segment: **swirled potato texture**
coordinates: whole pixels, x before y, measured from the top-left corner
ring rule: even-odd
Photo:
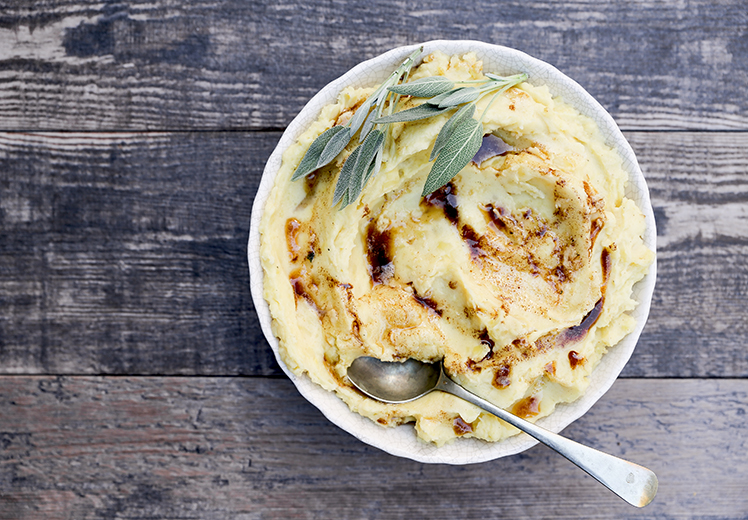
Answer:
[[[654,254],[643,245],[644,215],[624,194],[627,177],[617,153],[605,144],[596,125],[542,87],[531,86],[532,78],[500,95],[482,118],[484,135],[500,137],[512,150],[467,165],[446,185],[424,198],[420,194],[432,165],[428,158],[439,131],[451,113],[420,121],[392,124],[380,172],[368,182],[359,200],[342,209],[331,204],[338,172],[357,139],[331,164],[296,182],[289,180],[311,142],[328,127],[346,122],[373,89],[345,89],[285,154],[261,223],[261,250],[267,299],[283,361],[293,370],[340,396],[352,410],[388,427],[413,421],[419,438],[440,445],[462,436],[497,442],[518,430],[458,398],[438,392],[402,405],[383,404],[360,394],[346,378],[346,370],[355,357],[366,355],[386,360],[443,360],[448,373],[471,391],[531,421],[551,413],[556,404],[576,400],[586,389],[589,375],[606,351],[632,330],[632,286],[645,275]],[[434,52],[412,73],[411,79],[440,74],[456,81],[483,78],[482,63],[472,54],[451,57]],[[485,98],[477,103],[476,118],[482,115],[489,101]],[[410,99],[401,104],[403,110],[424,100]]]

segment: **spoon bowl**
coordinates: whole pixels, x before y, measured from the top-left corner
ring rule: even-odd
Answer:
[[[413,401],[433,391],[438,390],[449,393],[465,400],[496,416],[528,434],[565,457],[593,477],[628,503],[637,507],[644,507],[654,499],[658,486],[657,477],[651,470],[583,445],[542,428],[498,407],[467,390],[447,376],[442,363],[428,364],[412,358],[402,362],[385,362],[373,357],[363,356],[354,360],[347,371],[348,378],[358,389],[368,396],[383,402],[396,404]]]
[[[439,365],[424,363],[412,358],[401,363],[397,362],[390,363],[381,361],[373,357],[364,356],[355,359],[347,371],[347,375],[356,387],[368,396],[386,403],[403,403],[415,400],[435,389],[438,383],[440,375]]]

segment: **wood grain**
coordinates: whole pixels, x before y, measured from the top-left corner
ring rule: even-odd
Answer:
[[[182,518],[263,519],[363,519],[452,518],[573,519],[580,518],[743,519],[748,511],[748,426],[745,420],[748,380],[620,380],[592,410],[564,432],[570,437],[652,468],[658,475],[661,484],[655,501],[642,511],[630,507],[548,448],[539,446],[517,456],[472,466],[427,465],[391,456],[370,447],[335,427],[298,395],[288,380],[224,378],[0,377],[0,519]]]
[[[0,138],[3,170],[13,173],[2,178],[2,216],[0,220],[0,315],[0,365],[5,373],[30,372],[53,373],[276,373],[277,369],[263,342],[249,294],[246,246],[251,205],[262,167],[279,135],[270,133],[259,139],[244,133],[207,134],[63,135],[6,134]]]
[[[458,5],[441,0],[385,1],[130,0],[114,2],[86,0],[0,1],[0,520],[179,519],[520,519],[622,518],[748,520],[748,310],[748,12],[744,0],[523,2],[479,0]],[[263,337],[250,298],[246,254],[249,214],[264,164],[287,124],[319,89],[360,62],[397,46],[435,39],[474,39],[511,46],[551,63],[585,87],[624,128],[648,180],[658,227],[658,282],[648,323],[624,375],[589,413],[565,430],[568,436],[652,468],[661,480],[656,501],[642,511],[630,507],[542,445],[507,459],[465,467],[426,465],[386,455],[336,428],[298,394],[279,369]]]
[[[279,133],[199,133],[151,134],[0,134],[0,161],[5,174],[0,180],[3,196],[0,200],[0,372],[7,374],[133,374],[276,375],[281,374],[260,331],[249,293],[246,248],[250,209],[264,163],[278,139]],[[747,377],[748,361],[744,341],[748,334],[745,306],[748,289],[748,133],[667,133],[629,132],[628,136],[647,176],[658,221],[659,271],[651,317],[624,377]]]
[[[6,2],[0,10],[0,128],[7,130],[117,130],[282,129],[320,88],[360,62],[395,47],[435,39],[474,39],[513,47],[553,64],[585,87],[609,110],[624,129],[744,130],[748,128],[748,11],[743,0],[697,0],[686,3],[576,1],[559,4],[540,2],[478,0],[458,9],[440,0],[366,2],[277,0],[216,2],[201,0],[180,3],[139,0],[115,3],[86,0],[46,0],[32,3]]]
[[[748,335],[748,313],[744,304],[748,295],[748,205],[748,156],[743,151],[748,143],[748,135],[744,133],[684,133],[670,134],[629,131],[626,135],[634,148],[648,183],[658,227],[658,277],[649,320],[635,355],[637,360],[626,367],[624,376],[727,377],[745,377],[748,373],[748,352],[743,346]]]

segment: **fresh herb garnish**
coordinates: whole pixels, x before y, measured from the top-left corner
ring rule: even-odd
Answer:
[[[384,133],[374,128],[378,125],[373,121],[382,115],[385,104],[389,101],[389,114],[393,111],[400,96],[389,91],[389,88],[406,79],[416,59],[423,52],[421,47],[404,61],[364,102],[345,125],[334,126],[324,132],[311,144],[293,175],[291,180],[297,180],[330,163],[340,154],[359,130],[359,145],[347,159],[339,176],[334,195],[334,205],[342,201],[342,208],[357,198],[366,182],[378,170],[381,160],[384,141]],[[362,147],[367,148],[362,155]],[[373,139],[368,138],[373,135]]]
[[[390,89],[399,93],[419,97],[433,96],[424,103],[390,116],[377,119],[374,123],[388,123],[413,121],[427,118],[455,108],[462,105],[443,126],[432,149],[430,160],[436,159],[423,188],[422,197],[442,187],[470,162],[480,148],[483,135],[482,121],[491,105],[499,94],[527,79],[527,74],[520,74],[504,78],[491,74],[484,80],[478,80],[479,86],[460,86],[445,78],[435,80],[432,76]],[[477,102],[487,94],[494,94],[478,120],[473,119]]]
[[[389,133],[379,127],[395,123],[426,119],[458,108],[438,133],[429,161],[436,159],[423,188],[423,197],[443,186],[468,164],[481,147],[483,132],[482,121],[491,105],[499,94],[527,79],[526,73],[503,78],[487,72],[486,79],[472,81],[456,82],[442,76],[431,76],[404,84],[422,48],[412,54],[369,96],[345,125],[334,126],[321,134],[309,147],[293,175],[292,180],[301,178],[333,161],[359,132],[359,144],[347,158],[339,175],[333,197],[333,205],[341,203],[341,209],[357,199],[370,178],[377,173],[381,165],[384,144]],[[400,96],[428,98],[425,103],[403,111],[395,112]],[[473,118],[477,102],[489,93],[493,95],[478,121]],[[386,106],[388,114],[382,115]]]

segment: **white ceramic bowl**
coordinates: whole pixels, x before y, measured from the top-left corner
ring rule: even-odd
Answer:
[[[393,428],[384,428],[350,410],[335,394],[325,391],[305,376],[300,377],[292,373],[279,358],[278,341],[271,331],[271,317],[268,306],[263,297],[263,273],[259,252],[260,244],[259,227],[265,204],[281,164],[281,155],[317,117],[322,107],[335,101],[339,92],[346,86],[372,86],[384,80],[419,45],[412,45],[395,49],[360,64],[341,77],[329,84],[313,97],[286,129],[266,165],[252,210],[248,250],[251,292],[262,329],[282,368],[304,397],[323,412],[330,421],[364,442],[397,456],[428,463],[466,464],[482,462],[518,453],[537,443],[524,433],[494,444],[472,439],[459,439],[445,446],[437,447],[418,440],[411,424]],[[502,75],[526,72],[532,85],[547,85],[554,97],[558,96],[598,123],[608,144],[617,149],[623,159],[623,165],[630,177],[627,196],[635,201],[646,216],[647,231],[644,239],[647,246],[655,251],[656,241],[655,221],[645,181],[632,149],[611,117],[600,104],[579,85],[552,66],[517,50],[477,41],[431,41],[423,44],[423,56],[438,50],[450,55],[475,51],[484,64],[484,70]],[[591,383],[585,394],[574,403],[558,405],[552,414],[537,422],[545,428],[557,433],[585,413],[611,386],[630,357],[648,316],[656,275],[656,264],[653,262],[646,277],[634,287],[634,298],[640,303],[632,313],[637,323],[636,329],[617,345],[609,350],[591,376]]]

